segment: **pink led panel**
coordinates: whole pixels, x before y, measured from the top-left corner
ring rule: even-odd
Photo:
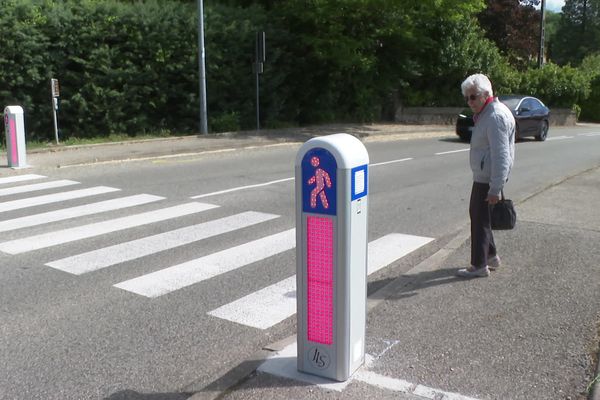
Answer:
[[[333,344],[333,328],[334,266],[333,253],[334,249],[333,218],[308,216],[307,221],[307,326],[308,341],[329,345]]]
[[[9,119],[9,132],[11,140],[11,149],[9,149],[11,152],[11,158],[12,162],[18,165],[19,161],[18,159],[17,144],[17,137],[16,124],[15,117]]]

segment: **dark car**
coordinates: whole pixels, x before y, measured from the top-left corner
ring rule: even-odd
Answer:
[[[549,117],[550,111],[539,99],[529,96],[523,96],[513,95],[511,96],[499,96],[499,100],[505,104],[511,111],[516,121],[516,139],[533,136],[537,141],[544,141],[547,137],[549,125]],[[463,141],[470,141],[474,123],[472,113],[469,111],[459,115],[456,122],[456,133]]]

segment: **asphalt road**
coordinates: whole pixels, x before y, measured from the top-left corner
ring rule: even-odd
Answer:
[[[260,362],[255,355],[267,345],[289,337],[296,329],[293,315],[262,330],[209,314],[221,307],[295,275],[294,253],[279,236],[266,249],[281,245],[283,250],[239,267],[151,296],[124,289],[123,283],[198,259],[206,263],[224,263],[241,256],[230,249],[259,246],[257,240],[278,235],[294,227],[293,162],[300,143],[289,137],[284,144],[270,139],[254,138],[198,148],[197,141],[177,151],[177,157],[161,157],[167,151],[165,143],[122,146],[115,154],[103,146],[47,155],[30,155],[32,168],[18,171],[0,169],[0,181],[16,176],[38,174],[46,177],[26,181],[0,184],[0,190],[8,189],[0,198],[0,223],[14,223],[18,219],[115,198],[145,194],[164,198],[146,204],[3,231],[0,246],[0,299],[2,340],[0,399],[182,399],[211,386],[210,394],[224,388],[237,371],[252,370]],[[409,135],[402,133],[363,137],[370,156],[369,241],[395,233],[435,239],[370,276],[369,294],[373,294],[444,248],[466,226],[470,179],[467,146],[446,132]],[[600,127],[594,126],[552,129],[548,142],[523,141],[517,144],[517,160],[505,193],[517,201],[525,201],[570,177],[599,166]],[[147,247],[147,252],[130,259],[118,259],[106,267],[74,273],[55,267],[71,257],[111,248],[98,256],[102,259]],[[190,234],[186,229],[224,218],[216,226],[222,229],[227,218],[252,211],[243,225],[154,251],[169,240],[178,241]],[[8,210],[35,197],[99,186],[120,189],[109,193]],[[190,203],[206,204],[205,209],[149,222],[154,214],[143,214],[134,225],[117,230],[119,222],[134,215],[181,207]],[[564,232],[537,225],[523,231],[527,244],[536,245],[542,237],[560,241]],[[424,362],[414,359],[412,380],[449,387],[444,380],[430,379],[417,365],[436,365],[435,357],[423,356]],[[377,324],[391,332],[407,317],[396,308],[377,307],[389,326]],[[423,319],[440,298],[421,296],[408,321]],[[75,181],[69,186],[19,193],[9,192],[13,188],[61,180]],[[88,237],[61,243],[77,227],[86,227]],[[465,248],[455,251],[453,263],[465,262]],[[380,366],[379,372],[402,367],[393,361]],[[431,347],[440,335],[421,335]],[[132,155],[146,160],[126,162],[117,161]],[[577,243],[578,232],[569,232],[569,242]],[[134,242],[157,234],[155,242]],[[591,289],[582,282],[578,289],[582,294]],[[521,246],[518,254],[527,255],[527,247]],[[57,242],[37,249],[46,240]],[[84,263],[76,260],[71,268],[78,268]],[[581,252],[597,251],[595,245]],[[374,353],[381,344],[371,343]],[[572,386],[582,385],[583,376]],[[132,243],[126,250],[122,243]],[[215,262],[214,254],[223,256]],[[504,393],[501,386],[494,393]],[[588,228],[597,233],[597,226]]]

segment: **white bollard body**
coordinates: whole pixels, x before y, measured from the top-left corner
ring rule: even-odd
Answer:
[[[5,130],[7,150],[7,154],[8,166],[12,168],[23,168],[27,167],[26,154],[25,134],[23,112],[22,106],[7,106],[4,112]]]
[[[295,166],[296,189],[297,287],[298,370],[339,381],[345,381],[364,363],[365,355],[366,305],[367,295],[368,162],[368,154],[363,144],[353,136],[344,133],[310,139],[302,146],[297,154]]]

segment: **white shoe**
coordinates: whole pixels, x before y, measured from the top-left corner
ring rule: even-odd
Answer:
[[[486,266],[482,268],[476,268],[472,266],[471,267],[462,269],[459,269],[456,274],[458,276],[466,278],[485,277],[489,277],[490,273],[488,266]]]
[[[488,266],[489,270],[494,271],[498,269],[501,265],[501,261],[499,256],[497,255],[489,259],[488,260]]]

